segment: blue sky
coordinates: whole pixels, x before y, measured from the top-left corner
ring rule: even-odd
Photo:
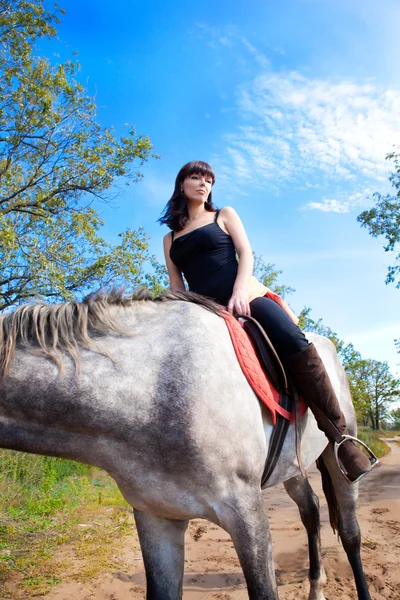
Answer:
[[[142,225],[151,237],[151,250],[162,260],[162,238],[166,231],[155,222],[171,194],[176,173],[184,163],[195,158],[208,161],[215,169],[217,181],[213,195],[218,206],[232,205],[245,224],[254,252],[283,270],[281,281],[297,290],[288,300],[296,312],[311,305],[314,318],[321,318],[345,340],[353,342],[365,357],[388,360],[394,371],[400,360],[392,340],[400,335],[400,290],[383,283],[391,257],[383,252],[381,241],[372,239],[356,222],[356,215],[372,204],[371,193],[390,190],[387,177],[390,165],[383,159],[395,144],[400,144],[400,5],[397,0],[372,1],[316,0],[256,0],[200,3],[147,1],[64,0],[60,5],[67,11],[58,30],[60,40],[51,47],[63,60],[77,50],[81,68],[80,79],[97,98],[99,120],[122,134],[125,122],[133,123],[139,132],[150,136],[160,158],[144,166],[144,181],[121,192],[117,207],[100,206],[107,224],[103,235],[112,242],[124,228]]]

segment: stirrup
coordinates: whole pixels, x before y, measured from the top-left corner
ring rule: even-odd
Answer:
[[[340,442],[334,442],[334,453],[337,464],[341,473],[345,479],[349,484],[354,484],[360,481],[364,476],[368,474],[375,465],[379,464],[379,460],[369,447],[363,442],[357,438],[349,435],[343,435]],[[355,479],[350,479],[348,475],[342,467],[338,454],[339,448],[347,439],[361,446],[366,450],[369,455],[368,457],[371,464],[371,467],[367,470],[363,472]]]

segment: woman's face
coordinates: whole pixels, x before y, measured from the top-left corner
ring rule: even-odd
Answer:
[[[181,190],[189,202],[202,203],[204,204],[207,200],[213,184],[213,180],[211,176],[194,173],[185,178],[181,185]]]

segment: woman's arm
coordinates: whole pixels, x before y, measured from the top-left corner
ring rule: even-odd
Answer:
[[[170,257],[170,250],[172,243],[172,235],[173,234],[169,233],[164,236],[163,242],[165,259],[167,269],[170,281],[170,288],[172,292],[185,291],[185,287],[181,273],[177,266],[173,262]]]
[[[241,314],[250,314],[248,291],[249,282],[253,272],[254,260],[252,250],[243,225],[239,217],[234,209],[230,207],[224,207],[220,212],[220,218],[226,230],[230,234],[239,258],[239,262],[238,273],[235,282],[232,295],[228,305],[228,310],[232,313],[234,309]]]

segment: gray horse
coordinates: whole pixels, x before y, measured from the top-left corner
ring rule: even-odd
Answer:
[[[155,302],[141,293],[126,297],[116,293],[91,297],[81,303],[25,305],[0,318],[0,447],[71,459],[104,468],[116,481],[125,499],[133,508],[147,576],[147,599],[174,600],[181,598],[184,563],[184,534],[190,518],[206,518],[231,534],[246,580],[251,600],[274,600],[278,598],[269,530],[260,483],[272,427],[269,413],[258,402],[239,366],[223,319],[217,313],[219,308],[188,294],[167,295]],[[330,446],[310,413],[301,420],[301,456],[306,469],[318,458],[329,503],[332,526],[337,529],[354,572],[359,599],[370,599],[360,559],[360,534],[355,512],[358,486],[349,486],[340,474]],[[295,430],[291,426],[275,471],[268,486],[283,482],[289,495],[297,503],[308,534],[310,559],[310,600],[324,600],[325,575],[321,560],[318,499],[299,470],[295,448]],[[352,434],[356,434],[356,422],[346,377],[330,340],[310,334],[327,368]]]

